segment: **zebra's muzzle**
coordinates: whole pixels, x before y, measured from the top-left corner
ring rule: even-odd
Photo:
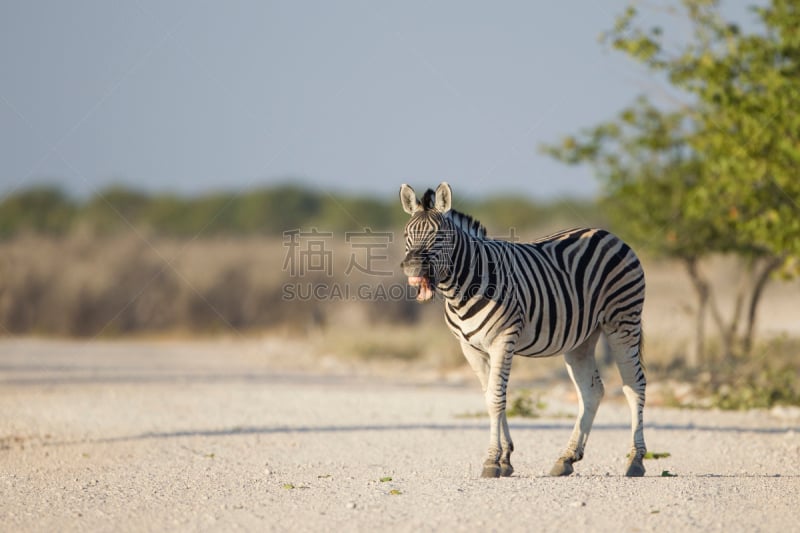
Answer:
[[[429,279],[423,276],[409,276],[408,281],[409,285],[416,287],[419,289],[416,300],[420,302],[430,300],[433,296],[433,291]]]

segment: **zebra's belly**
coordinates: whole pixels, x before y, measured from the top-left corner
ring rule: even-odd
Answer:
[[[500,343],[505,344],[510,336],[514,338],[514,354],[527,357],[548,357],[558,355],[577,347],[591,335],[598,325],[598,316],[585,317],[578,328],[578,320],[564,320],[563,313],[553,316],[546,314],[533,322],[514,308],[513,302],[507,302],[507,305],[482,305],[478,312],[460,317],[454,308],[446,305],[445,314],[449,328],[459,340],[487,353]]]
[[[529,357],[549,357],[561,354],[564,350],[563,331],[556,331],[557,335],[542,334],[542,332],[537,332],[533,326],[528,324],[521,329],[516,345],[515,355]]]
[[[574,328],[564,329],[563,324],[558,324],[551,335],[549,331],[537,331],[533,325],[527,325],[521,329],[514,354],[527,357],[548,357],[562,354],[574,349],[582,344],[596,332],[599,325],[595,321],[594,325],[580,331]]]
[[[573,349],[581,344],[591,335],[591,331],[582,336],[578,336],[576,332],[565,332],[556,328],[554,335],[544,334],[531,325],[525,324],[519,329],[514,346],[514,354],[525,357],[542,358],[556,356]],[[478,331],[469,336],[459,328],[450,326],[451,331],[459,340],[485,352],[489,352],[496,343],[504,340],[504,332]]]

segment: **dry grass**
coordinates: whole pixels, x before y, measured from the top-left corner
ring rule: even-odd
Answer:
[[[379,286],[405,289],[405,280],[398,276],[369,276],[354,269],[344,276],[351,255],[340,250],[333,255],[332,278],[325,272],[313,271],[300,275],[285,268],[286,248],[281,240],[251,237],[184,241],[153,239],[147,241],[132,235],[123,239],[96,240],[73,237],[66,239],[26,237],[0,243],[0,331],[9,334],[31,334],[81,336],[108,336],[138,334],[161,334],[171,332],[246,334],[251,331],[278,330],[300,335],[326,328],[355,327],[379,323],[403,324],[417,320],[425,313],[411,298],[398,300],[378,291]],[[302,291],[321,286],[329,288],[321,298],[305,298]],[[393,256],[382,265],[396,266],[400,261]],[[335,287],[343,292],[331,294]]]
[[[402,243],[396,238],[377,267],[395,272],[389,276],[370,276],[355,269],[345,275],[352,253],[342,239],[333,243],[332,278],[320,271],[294,276],[284,268],[287,250],[282,240],[252,237],[186,240],[142,239],[132,234],[128,238],[99,240],[76,236],[64,239],[24,237],[0,243],[0,334],[30,334],[64,336],[173,335],[226,334],[236,336],[262,332],[309,339],[316,353],[350,361],[406,361],[440,369],[465,368],[458,345],[444,323],[441,302],[419,304],[413,300],[413,290],[400,299],[375,292],[382,287],[407,288],[399,269]],[[644,317],[648,368],[652,379],[698,378],[686,372],[684,361],[692,340],[694,296],[684,272],[674,263],[645,259],[648,287]],[[729,377],[739,367],[754,379],[742,378],[742,383],[757,383],[764,371],[781,376],[784,368],[797,370],[800,332],[800,283],[773,283],[766,292],[758,321],[761,341],[748,361],[711,361],[718,369],[729,368]],[[537,360],[518,359],[514,363],[515,380],[521,382],[555,375],[566,378],[560,358]],[[736,284],[736,270],[722,259],[709,265],[724,307],[732,304],[724,287]],[[286,287],[335,286],[351,291],[336,297],[286,299]],[[616,371],[603,373],[614,381]],[[366,293],[358,294],[359,287],[366,287]],[[725,378],[735,385],[735,378]]]

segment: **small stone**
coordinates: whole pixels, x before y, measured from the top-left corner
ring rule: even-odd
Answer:
[[[586,503],[582,501],[574,501],[569,504],[569,506],[574,508],[585,507],[586,505]]]
[[[346,507],[349,509],[355,509],[356,507],[356,503],[351,501],[346,504]]]

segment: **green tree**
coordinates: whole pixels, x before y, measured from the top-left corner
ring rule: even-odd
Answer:
[[[747,36],[720,16],[716,2],[708,0],[685,0],[682,6],[693,29],[691,41],[676,50],[665,47],[661,28],[644,30],[637,26],[637,10],[628,8],[605,39],[653,71],[666,74],[670,83],[687,94],[687,103],[668,110],[660,109],[643,97],[612,120],[565,139],[560,145],[543,147],[546,152],[569,164],[586,163],[594,166],[605,187],[606,204],[622,233],[643,247],[683,262],[698,298],[695,365],[702,351],[707,310],[718,328],[724,354],[751,351],[757,307],[770,275],[779,268],[789,275],[795,275],[800,248],[800,181],[796,176],[799,125],[798,120],[798,13],[797,2],[774,0],[769,7],[757,10],[765,31]],[[732,314],[726,320],[716,301],[711,284],[700,268],[700,261],[716,253],[732,253],[743,260],[747,280],[738,289]]]
[[[796,263],[800,250],[800,183],[797,170],[800,163],[800,7],[798,0],[773,0],[765,7],[753,7],[759,23],[759,31],[744,35],[737,25],[727,22],[721,15],[716,0],[683,0],[683,7],[692,29],[692,40],[676,51],[665,45],[663,32],[658,28],[646,31],[636,26],[636,9],[629,8],[606,38],[614,45],[655,72],[666,74],[671,84],[691,95],[684,112],[693,120],[693,130],[687,141],[692,150],[701,155],[708,178],[686,208],[701,214],[713,206],[718,218],[727,216],[743,240],[749,241],[754,248],[789,260],[790,273],[797,275]]]

